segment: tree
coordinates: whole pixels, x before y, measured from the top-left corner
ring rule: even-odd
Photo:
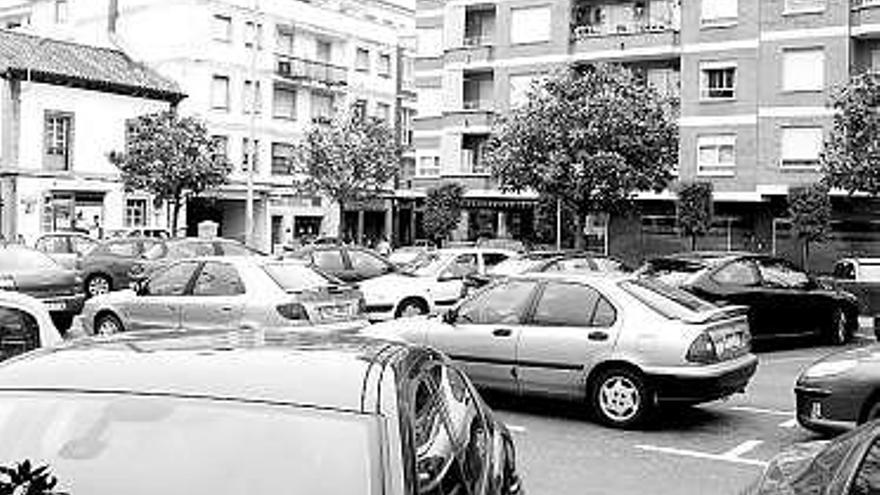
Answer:
[[[57,478],[52,475],[48,466],[38,466],[32,465],[31,460],[27,460],[6,466],[0,466],[0,495],[53,495],[62,493],[53,491],[57,483]]]
[[[713,189],[712,182],[686,182],[679,185],[676,206],[677,222],[682,234],[691,238],[691,250],[696,250],[696,237],[705,235],[710,231],[714,215],[712,197]]]
[[[232,167],[225,154],[218,150],[215,142],[211,139],[203,122],[193,117],[181,117],[171,110],[140,116],[128,123],[125,152],[112,151],[109,155],[110,161],[118,167],[126,190],[146,191],[152,194],[157,201],[168,201],[172,206],[171,231],[176,234],[179,212],[185,200],[197,196],[203,192],[226,183]]]
[[[613,212],[629,205],[636,191],[663,190],[678,159],[678,133],[676,121],[664,99],[653,88],[637,80],[630,70],[618,65],[598,64],[578,69],[564,68],[529,90],[527,103],[514,109],[506,116],[499,119],[488,146],[487,161],[502,190],[511,191],[533,190],[542,196],[557,198],[575,212],[575,248],[584,247],[583,229],[586,215],[596,212]]]
[[[307,131],[303,141],[298,147],[298,157],[292,168],[297,177],[294,182],[300,190],[323,194],[338,204],[340,217],[338,232],[340,239],[343,235],[343,216],[346,203],[370,198],[387,192],[399,168],[399,148],[392,129],[382,120],[374,118],[364,118],[353,111],[334,120],[330,123],[314,125]]]
[[[880,195],[880,115],[876,110],[880,103],[880,77],[873,74],[861,74],[853,77],[847,85],[835,91],[831,101],[835,111],[833,126],[820,157],[824,183],[829,187],[843,189],[852,194],[858,191],[866,193],[873,197]]]
[[[450,234],[460,222],[463,203],[464,187],[457,183],[447,183],[428,189],[423,219],[424,229],[427,236],[438,245],[448,238]]]
[[[810,243],[825,241],[830,231],[830,226],[832,207],[828,191],[828,187],[823,183],[809,185],[792,188],[789,192],[788,196],[789,214],[791,219],[793,232],[802,243],[803,268],[808,269],[809,251]]]

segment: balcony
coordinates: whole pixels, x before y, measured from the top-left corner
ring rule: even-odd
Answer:
[[[347,85],[347,68],[325,62],[309,60],[297,57],[285,55],[276,55],[276,74],[284,78],[301,82],[308,82],[321,84],[327,86],[343,86]]]
[[[853,2],[851,17],[851,32],[854,37],[871,38],[880,37],[880,0],[862,0]]]
[[[571,40],[574,53],[592,53],[603,52],[609,59],[623,59],[633,57],[644,59],[661,59],[677,56],[677,47],[680,43],[680,15],[679,8],[675,2],[655,1],[638,1],[610,3],[602,3],[583,0],[575,3],[573,10]]]

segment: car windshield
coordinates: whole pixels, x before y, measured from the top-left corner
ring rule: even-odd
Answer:
[[[215,254],[214,244],[209,241],[186,241],[184,242],[171,242],[166,244],[158,243],[145,252],[145,257],[150,260],[154,260],[160,258],[178,259],[207,256],[211,256]]]
[[[0,272],[42,271],[43,270],[58,270],[59,266],[55,261],[45,254],[35,250],[16,247],[11,247],[0,250]]]
[[[198,495],[275,495],[281,493],[324,494],[370,494],[380,492],[376,424],[369,416],[301,407],[193,399],[106,394],[44,393],[0,393],[0,464],[10,465],[27,459],[38,465],[47,464],[58,480],[57,490],[64,493],[98,495]]]
[[[876,282],[880,281],[880,264],[868,263],[863,263],[859,265],[860,277],[861,281],[872,282]]]
[[[683,290],[675,288],[653,279],[639,279],[637,280],[628,280],[620,282],[620,287],[637,299],[657,312],[669,319],[684,320],[692,317],[699,313],[709,311],[718,308],[712,304],[697,297]]]
[[[431,276],[439,272],[443,267],[451,255],[434,252],[421,253],[414,261],[401,268],[401,272],[406,274],[418,276]]]
[[[513,275],[525,273],[534,270],[547,260],[523,258],[510,258],[487,270],[488,274],[502,276]]]
[[[286,292],[297,292],[324,287],[331,285],[337,285],[339,281],[309,267],[305,266],[300,263],[289,263],[280,262],[276,263],[269,263],[262,266],[263,270]]]

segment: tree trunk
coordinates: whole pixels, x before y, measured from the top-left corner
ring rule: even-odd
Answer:
[[[809,241],[806,239],[804,239],[802,247],[802,264],[804,271],[809,271]]]
[[[171,237],[176,237],[177,235],[178,219],[180,210],[182,205],[180,197],[174,197],[172,205],[171,231]]]
[[[585,246],[584,225],[585,227],[585,215],[579,212],[575,214],[575,226],[576,230],[574,233],[574,246],[575,250],[579,251],[584,250]]]
[[[343,200],[338,200],[337,202],[339,213],[339,220],[337,232],[337,236],[340,241],[345,241],[344,237],[345,231],[344,227],[345,207]]]
[[[696,251],[696,248],[697,236],[692,234],[691,237],[691,251]]]

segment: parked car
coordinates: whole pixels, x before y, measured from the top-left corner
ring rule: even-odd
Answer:
[[[17,291],[32,296],[41,301],[48,311],[56,327],[63,332],[70,327],[73,317],[81,311],[84,297],[81,291],[82,279],[77,271],[65,268],[44,253],[21,245],[5,245],[0,248],[0,290]]]
[[[601,422],[614,427],[634,427],[649,417],[656,401],[693,404],[718,399],[743,391],[757,368],[757,359],[750,351],[748,324],[743,306],[718,307],[685,292],[653,280],[568,274],[529,274],[506,278],[467,298],[440,318],[400,320],[378,324],[361,331],[367,334],[400,338],[438,348],[460,364],[477,386],[506,392],[558,397],[582,402]]]
[[[48,255],[62,266],[68,269],[78,269],[82,257],[86,255],[99,244],[99,241],[85,234],[77,232],[53,232],[41,236],[36,240],[34,245],[35,249]]]
[[[851,293],[857,297],[859,305],[859,314],[867,316],[880,316],[880,258],[844,258],[835,263],[830,282],[836,287]]]
[[[360,292],[329,276],[316,271],[300,262],[291,260],[283,261],[265,257],[225,257],[211,256],[174,261],[154,272],[149,278],[137,283],[137,290],[129,289],[96,296],[85,303],[80,321],[86,334],[110,334],[127,331],[181,328],[201,329],[296,326],[323,323],[360,325],[364,321],[362,296]]]
[[[403,246],[392,251],[388,258],[388,260],[398,268],[401,268],[416,260],[420,255],[434,249],[426,246]]]
[[[216,237],[214,238],[178,238],[165,240],[154,245],[144,252],[143,260],[135,264],[131,270],[131,278],[137,280],[145,277],[174,260],[206,256],[266,256],[265,253],[249,247],[239,241]]]
[[[59,344],[64,340],[55,326],[44,303],[33,297],[23,293],[0,290],[0,361],[5,360],[23,353],[42,347],[49,347]]]
[[[685,289],[708,301],[745,305],[749,307],[749,320],[752,336],[759,337],[815,334],[824,337],[828,342],[839,344],[847,342],[858,328],[858,306],[856,298],[847,292],[827,286],[787,261],[767,255],[743,253],[704,253],[696,252],[651,259],[640,269],[639,273]]]
[[[358,282],[393,272],[397,269],[389,260],[370,249],[354,246],[330,245],[313,245],[301,249],[288,257],[302,260],[307,263],[346,282]]]
[[[270,495],[291,492],[310,494],[376,494],[403,495],[451,493],[482,495],[513,495],[520,492],[513,437],[481,399],[465,376],[435,350],[364,338],[304,335],[294,332],[241,331],[229,333],[146,333],[84,342],[52,352],[38,352],[0,366],[0,400],[6,413],[0,441],[0,465],[11,465],[26,459],[48,465],[61,493],[111,495]]]
[[[503,249],[522,253],[526,252],[527,248],[525,244],[522,241],[510,238],[484,238],[477,239],[475,246],[481,248],[486,248]]]
[[[485,273],[487,269],[517,255],[514,251],[472,248],[457,248],[436,250],[424,253],[411,263],[396,272],[363,281],[359,286],[366,300],[368,314],[371,320],[385,320],[397,317],[424,314],[455,304],[464,294],[466,277],[476,273]]]
[[[160,228],[137,227],[135,228],[113,229],[106,232],[104,237],[108,239],[122,237],[145,237],[162,239],[166,239],[171,237],[170,233],[166,229]]]
[[[478,288],[486,285],[492,281],[503,277],[527,273],[554,272],[581,273],[602,273],[619,274],[631,272],[631,268],[623,262],[615,258],[593,253],[549,251],[551,252],[533,252],[514,258],[509,259],[487,270],[485,275],[475,274],[468,277],[467,283],[472,288]]]
[[[806,369],[797,380],[795,387],[798,421],[806,428],[819,432],[838,432],[854,428],[858,425],[871,420],[880,419],[880,396],[877,392],[880,388],[880,343],[869,346],[837,352],[825,357]]]
[[[773,459],[753,486],[744,493],[748,495],[782,495],[805,494],[838,495],[871,495],[880,493],[880,422],[875,421],[830,441],[816,441],[796,444]]]

